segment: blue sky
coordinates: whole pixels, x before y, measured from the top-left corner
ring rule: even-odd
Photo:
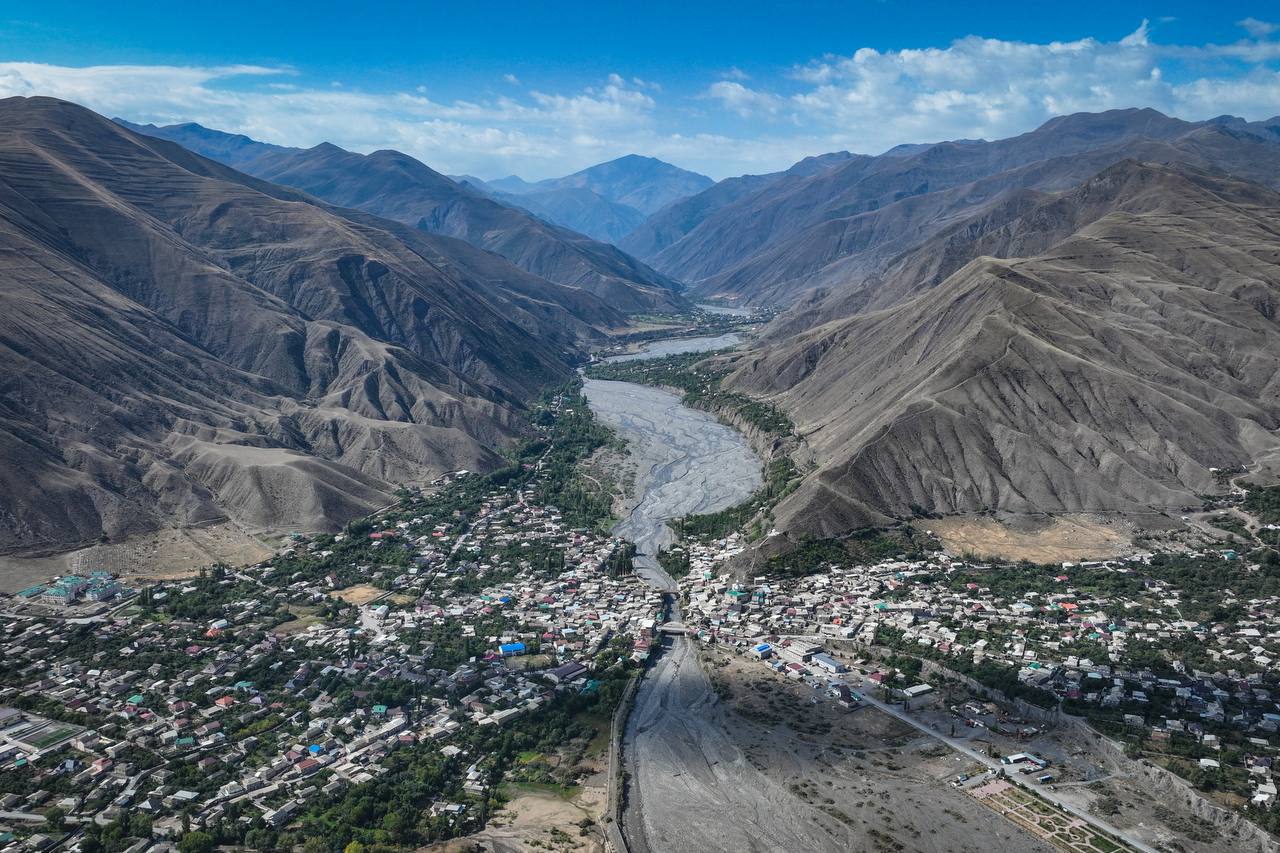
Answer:
[[[562,174],[626,153],[650,154],[716,177],[783,168],[803,156],[839,149],[876,153],[898,143],[965,137],[999,137],[1029,130],[1057,113],[1145,105],[1194,120],[1228,112],[1256,119],[1280,114],[1280,26],[1280,11],[1262,3],[1180,3],[972,4],[952,2],[504,3],[395,4],[223,2],[178,15],[174,3],[92,4],[47,2],[0,5],[0,95],[48,94],[75,100],[108,115],[162,123],[189,120],[283,144],[310,146],[326,140],[361,152],[389,147],[407,151],[442,171],[494,177],[514,172],[532,179]]]

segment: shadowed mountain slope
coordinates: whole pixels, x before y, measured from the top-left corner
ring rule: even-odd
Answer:
[[[1255,464],[1275,470],[1280,460],[1280,194],[1204,171],[1125,161],[1061,196],[1026,194],[944,232],[902,262],[895,304],[771,339],[770,344],[736,359],[729,386],[772,399],[792,414],[814,453],[819,469],[776,510],[777,526],[791,534],[834,535],[919,511],[1022,513],[1177,509],[1215,487],[1212,469]],[[989,254],[1026,254],[999,260]]]
[[[293,190],[260,181],[159,139],[135,134],[81,107],[47,98],[0,100],[0,356],[6,365],[0,402],[0,452],[5,460],[0,497],[0,551],[56,551],[107,536],[231,518],[253,527],[308,529],[328,527],[386,501],[395,485],[459,467],[485,468],[497,464],[496,450],[520,434],[523,403],[547,383],[565,378],[595,326],[622,323],[622,316],[589,294],[529,275],[491,253],[363,213],[331,207]]]
[[[502,256],[522,269],[559,284],[581,288],[606,300],[613,307],[622,311],[669,310],[683,306],[677,283],[614,247],[538,218],[527,211],[499,202],[480,189],[454,181],[405,154],[385,149],[365,156],[325,143],[306,150],[257,143],[247,138],[189,124],[165,126],[136,125],[117,119],[120,124],[145,134],[178,142],[191,150],[268,181],[296,188],[334,204],[359,209],[433,233],[458,238]]]
[[[1097,114],[1081,114],[1054,119],[1032,132],[998,142],[950,142],[874,157],[859,157],[816,174],[785,176],[716,209],[678,240],[650,254],[656,244],[626,243],[661,269],[690,283],[693,295],[757,303],[789,304],[813,288],[857,287],[897,255],[918,246],[938,232],[1009,193],[1030,189],[1053,193],[1071,188],[1107,166],[1128,158],[1217,169],[1238,178],[1274,185],[1280,172],[1280,149],[1270,122],[1250,124],[1234,118],[1195,123],[1169,118],[1153,110],[1120,110]]]
[[[836,166],[854,157],[847,152],[837,152],[803,159],[785,171],[761,175],[746,175],[723,180],[695,195],[672,202],[656,212],[641,225],[619,242],[619,246],[638,257],[649,259],[679,240],[717,211],[785,177],[806,177]]]

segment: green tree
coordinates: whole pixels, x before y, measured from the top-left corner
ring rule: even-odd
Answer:
[[[56,806],[49,809],[45,812],[45,819],[49,827],[59,832],[65,831],[65,812],[59,807]]]
[[[206,832],[196,830],[183,835],[179,842],[178,847],[180,853],[213,853],[215,846],[214,838]]]

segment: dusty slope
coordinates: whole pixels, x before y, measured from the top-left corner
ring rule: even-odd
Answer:
[[[549,223],[523,210],[500,202],[470,185],[457,183],[406,154],[388,150],[363,155],[326,143],[307,150],[274,146],[190,124],[159,127],[116,121],[141,133],[178,142],[188,148],[260,178],[296,188],[343,207],[355,208],[435,234],[459,238],[503,257],[525,271],[560,284],[581,288],[604,299],[613,308],[624,311],[665,310],[682,305],[677,283],[614,247]]]
[[[1020,213],[1017,227],[991,230],[993,245],[1048,248],[1027,259],[977,258],[925,293],[889,309],[836,320],[738,359],[731,386],[773,398],[790,411],[819,459],[819,470],[777,509],[780,527],[828,536],[924,508],[941,512],[1125,511],[1182,506],[1214,487],[1209,468],[1280,460],[1280,328],[1275,317],[1280,292],[1280,196],[1253,185],[1170,168],[1125,163],[1082,188],[1068,211],[1053,197]]]
[[[695,296],[713,296],[757,303],[789,303],[813,287],[846,287],[875,272],[896,255],[917,246],[951,224],[998,200],[1003,194],[1029,189],[1053,192],[1068,189],[1107,166],[1127,158],[1219,168],[1249,180],[1273,184],[1280,169],[1280,146],[1266,129],[1237,120],[1191,123],[1169,118],[1149,109],[1058,117],[1031,133],[1000,141],[939,143],[911,153],[855,158],[832,170],[781,179],[716,210],[680,239],[649,258],[660,269],[691,283]]]
[[[80,107],[46,98],[0,100],[0,356],[5,364],[0,411],[0,550],[58,550],[109,536],[231,517],[246,525],[297,528],[326,527],[384,501],[395,484],[454,467],[492,465],[495,449],[515,437],[522,402],[547,382],[565,376],[593,322],[616,323],[622,318],[590,295],[525,274],[488,252],[366,215],[329,208],[298,193],[250,178],[164,141],[138,136]]]
[[[657,211],[619,242],[620,247],[640,258],[651,258],[686,235],[718,210],[761,189],[784,177],[807,177],[836,166],[854,157],[847,152],[834,152],[828,154],[805,158],[785,171],[760,175],[746,175],[725,179],[696,194],[670,203]]]

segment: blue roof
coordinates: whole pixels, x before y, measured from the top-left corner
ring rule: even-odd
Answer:
[[[500,645],[499,650],[504,653],[508,653],[521,652],[525,650],[525,644],[522,642],[514,642]]]

